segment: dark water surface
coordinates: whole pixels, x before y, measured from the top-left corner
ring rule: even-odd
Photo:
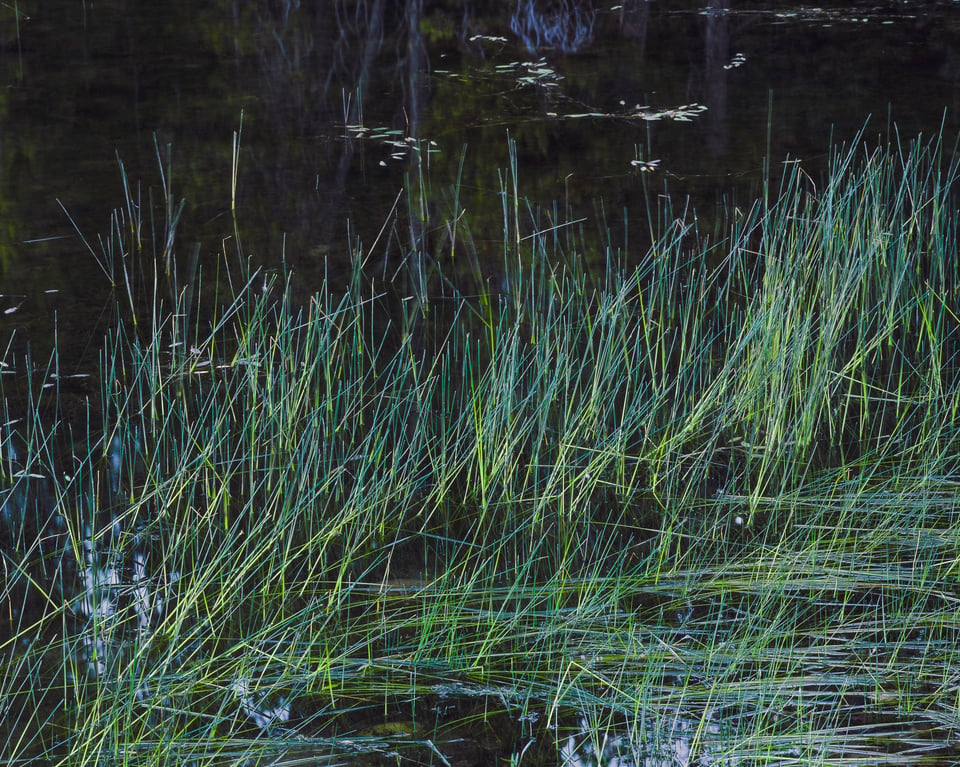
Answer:
[[[454,272],[463,265],[445,263],[444,222],[462,214],[485,279],[501,278],[504,190],[512,185],[508,140],[514,141],[519,194],[545,211],[537,226],[576,220],[585,264],[600,270],[609,245],[627,261],[641,257],[656,213],[669,201],[676,212],[693,206],[710,234],[725,211],[750,204],[787,161],[800,160],[815,185],[820,183],[831,144],[863,140],[869,145],[941,131],[949,145],[960,130],[960,2],[840,3],[810,7],[786,3],[629,2],[601,6],[573,50],[533,46],[532,29],[510,19],[515,3],[367,2],[172,2],[139,6],[105,0],[97,2],[19,2],[0,6],[0,374],[13,383],[44,364],[56,344],[65,374],[89,376],[80,393],[96,394],[102,336],[113,316],[108,261],[148,274],[168,268],[159,237],[165,185],[183,206],[174,256],[181,270],[246,259],[271,271],[292,267],[301,296],[346,273],[358,248],[370,269],[394,274],[416,248]],[[110,591],[126,580],[143,581],[142,562],[96,561],[86,540],[76,542],[73,583]],[[144,261],[101,251],[112,226],[124,227],[127,194],[144,212]],[[245,686],[235,691],[249,720],[263,729],[290,716],[290,702],[255,700]],[[680,719],[668,754],[647,764],[689,764],[693,723]],[[432,711],[451,698],[464,710],[486,711],[491,691],[442,688]],[[0,487],[3,526],[31,503],[54,504]],[[601,747],[585,754],[572,741],[563,757],[568,764],[614,763]],[[77,663],[96,677],[99,646],[77,645]],[[142,587],[132,595],[144,625],[149,625],[153,598]],[[83,619],[94,619],[102,605],[74,594]],[[482,758],[464,750],[463,763]]]
[[[479,259],[495,275],[502,238],[501,179],[508,164],[507,136],[516,141],[521,195],[581,218],[598,248],[582,257],[602,265],[606,228],[612,245],[637,258],[643,249],[647,210],[666,188],[681,208],[687,195],[708,220],[719,205],[747,204],[757,194],[768,152],[775,170],[787,158],[801,159],[814,177],[823,168],[831,141],[850,141],[865,124],[867,138],[885,137],[894,123],[904,135],[956,132],[960,119],[960,7],[955,3],[835,3],[814,8],[786,3],[633,2],[617,10],[599,7],[591,34],[577,52],[526,49],[510,27],[511,3],[483,3],[465,13],[459,3],[303,3],[170,3],[133,8],[124,3],[24,3],[0,6],[0,220],[0,332],[3,343],[15,332],[18,351],[29,341],[38,360],[49,354],[56,312],[67,350],[93,345],[109,282],[74,230],[64,208],[94,248],[110,226],[110,212],[124,202],[118,156],[145,204],[162,196],[158,147],[174,197],[186,201],[179,228],[178,255],[184,261],[199,247],[201,263],[237,252],[230,215],[234,133],[241,129],[237,205],[244,254],[266,267],[293,266],[307,291],[318,287],[325,270],[344,270],[352,246],[369,247],[384,228],[372,258],[398,262],[408,246],[406,178],[429,180],[428,228],[450,217],[460,162],[460,208],[466,209]],[[70,364],[90,373],[93,355],[74,354]],[[401,145],[422,141],[419,153]]]

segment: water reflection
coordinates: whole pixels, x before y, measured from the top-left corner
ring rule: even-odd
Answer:
[[[291,709],[290,703],[285,697],[279,697],[274,703],[267,693],[258,692],[252,689],[250,677],[242,676],[231,686],[237,696],[242,712],[255,726],[269,735],[271,729],[288,721]]]
[[[123,508],[122,490],[128,487],[135,464],[143,453],[139,434],[134,432],[122,438],[119,431],[110,442],[105,461],[106,472],[115,506],[98,510],[92,501],[88,508],[75,510],[89,521],[82,523],[79,537],[64,534],[59,538],[64,541],[63,560],[66,572],[70,571],[70,563],[75,563],[75,588],[64,591],[64,601],[71,606],[76,620],[76,633],[65,638],[64,652],[75,660],[67,666],[79,671],[70,678],[73,683],[96,682],[116,672],[119,663],[129,660],[137,649],[147,646],[173,598],[180,576],[179,570],[165,569],[151,570],[149,539],[145,523],[118,515],[117,510]],[[145,700],[149,691],[138,688],[135,696]]]
[[[288,0],[263,6],[231,2],[219,14],[182,6],[179,16],[143,11],[130,16],[101,5],[80,14],[53,4],[32,12],[15,35],[24,53],[24,83],[5,92],[2,204],[11,227],[0,234],[0,262],[17,295],[18,312],[0,318],[0,331],[28,326],[42,358],[53,311],[69,314],[78,327],[96,327],[105,287],[89,259],[78,255],[76,235],[54,200],[60,198],[84,232],[100,231],[118,190],[115,155],[119,150],[131,178],[154,178],[153,133],[173,145],[175,190],[188,201],[181,224],[185,242],[199,242],[201,261],[208,265],[226,246],[272,266],[284,261],[311,287],[332,270],[343,270],[354,246],[403,242],[403,249],[417,252],[424,234],[390,213],[396,197],[419,172],[360,140],[343,126],[366,125],[433,142],[431,204],[446,215],[444,200],[458,176],[480,263],[496,269],[499,238],[498,172],[506,165],[506,132],[518,141],[525,195],[548,206],[561,196],[583,216],[600,200],[607,211],[629,210],[633,232],[643,231],[649,190],[628,167],[641,145],[644,158],[662,161],[654,190],[694,195],[702,216],[720,193],[748,196],[762,176],[769,118],[773,165],[788,152],[809,161],[825,154],[829,138],[852,135],[870,114],[895,117],[903,130],[938,125],[944,108],[957,104],[958,79],[948,32],[955,20],[947,7],[915,14],[864,6],[841,10],[759,9],[731,1],[661,5],[632,0],[610,9],[580,1],[557,4],[514,2],[450,11],[436,4],[334,1],[306,5]],[[612,115],[620,102],[661,111],[696,102],[708,107],[702,119],[687,128],[631,124],[605,117],[557,123],[559,97],[577,114]],[[561,79],[555,93],[519,88],[506,69],[530,59],[529,48]],[[229,241],[231,143],[244,113],[237,202],[243,243]],[[617,221],[607,221],[615,245],[624,246]],[[603,264],[602,247],[582,256]],[[13,69],[7,69],[8,82],[21,82]]]
[[[584,716],[580,717],[581,731],[570,735],[560,749],[561,767],[705,767],[709,765],[733,767],[741,762],[737,759],[725,758],[720,725],[707,715],[700,721],[691,719],[677,712],[674,716],[667,715],[650,726],[640,723],[632,730],[612,731],[598,728]]]
[[[708,111],[706,118],[709,126],[707,145],[713,158],[721,157],[727,151],[729,142],[728,83],[728,73],[732,67],[729,46],[730,29],[729,0],[712,3],[706,11],[705,34],[705,75],[706,97],[705,101]],[[743,63],[742,59],[737,59],[738,66]]]
[[[559,50],[564,53],[574,53],[590,42],[593,36],[597,12],[589,3],[582,0],[567,0],[547,4],[533,0],[518,0],[517,6],[510,19],[510,29],[520,40],[529,52],[533,53],[544,48]]]

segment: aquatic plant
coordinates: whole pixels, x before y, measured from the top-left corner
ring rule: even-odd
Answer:
[[[115,328],[103,341],[101,389],[84,424],[48,418],[63,402],[54,363],[40,379],[4,377],[2,627],[0,638],[0,748],[8,763],[170,765],[351,760],[656,765],[873,762],[956,758],[960,613],[956,608],[960,381],[955,166],[937,142],[836,152],[826,183],[816,186],[795,165],[750,210],[734,212],[718,242],[668,212],[651,248],[633,264],[611,250],[604,274],[584,274],[573,225],[523,203],[514,165],[504,177],[504,281],[455,284],[425,255],[407,265],[422,274],[387,280],[363,271],[360,253],[349,286],[326,285],[300,305],[287,282],[233,265],[227,280],[175,270],[176,204],[157,211],[157,274],[138,277],[131,259],[146,248],[138,205],[126,205],[106,269],[119,285]],[[471,260],[468,217],[454,209],[450,240]],[[32,393],[21,414],[10,413],[16,380]]]

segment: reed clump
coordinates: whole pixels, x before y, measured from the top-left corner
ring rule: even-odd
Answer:
[[[118,323],[103,344],[100,396],[85,424],[48,423],[37,415],[58,390],[48,375],[28,416],[4,418],[4,523],[3,633],[0,637],[0,744],[10,764],[257,764],[258,760],[430,758],[441,763],[464,756],[464,736],[489,757],[525,763],[597,763],[615,758],[638,764],[854,763],[951,758],[958,714],[958,464],[957,169],[937,142],[838,152],[821,188],[794,167],[777,188],[708,243],[689,220],[672,221],[637,264],[611,251],[603,275],[577,268],[579,243],[559,221],[531,228],[541,217],[505,188],[504,282],[495,289],[459,290],[417,260],[411,285],[441,284],[431,299],[356,271],[349,286],[328,285],[297,305],[289,284],[252,273],[223,293],[177,285],[161,272],[144,293],[123,259],[103,259],[118,285]],[[114,229],[115,253],[142,253],[137,221]],[[176,217],[168,206],[166,247],[172,247]]]

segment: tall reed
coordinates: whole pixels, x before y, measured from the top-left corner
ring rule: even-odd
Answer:
[[[0,642],[2,746],[10,764],[41,757],[56,764],[226,764],[280,752],[282,760],[413,754],[441,761],[457,757],[463,731],[480,741],[484,720],[506,715],[486,748],[497,758],[530,762],[631,760],[637,764],[785,761],[845,763],[948,754],[957,711],[958,435],[956,168],[937,142],[838,152],[822,189],[794,166],[772,199],[731,220],[721,242],[707,242],[687,219],[674,220],[635,265],[611,251],[603,275],[578,268],[584,244],[549,214],[527,208],[516,192],[516,166],[504,187],[506,274],[502,285],[421,300],[439,265],[418,258],[415,302],[393,283],[358,272],[348,287],[327,284],[300,306],[288,283],[249,273],[225,291],[216,276],[191,273],[190,285],[174,281],[176,210],[166,189],[156,273],[136,275],[140,205],[126,204],[108,265],[119,287],[117,323],[103,343],[100,395],[85,424],[50,423],[41,416],[57,388],[49,371],[21,420],[8,413],[4,429],[4,609],[9,638]],[[454,210],[460,233],[456,247],[469,246],[468,220]]]

